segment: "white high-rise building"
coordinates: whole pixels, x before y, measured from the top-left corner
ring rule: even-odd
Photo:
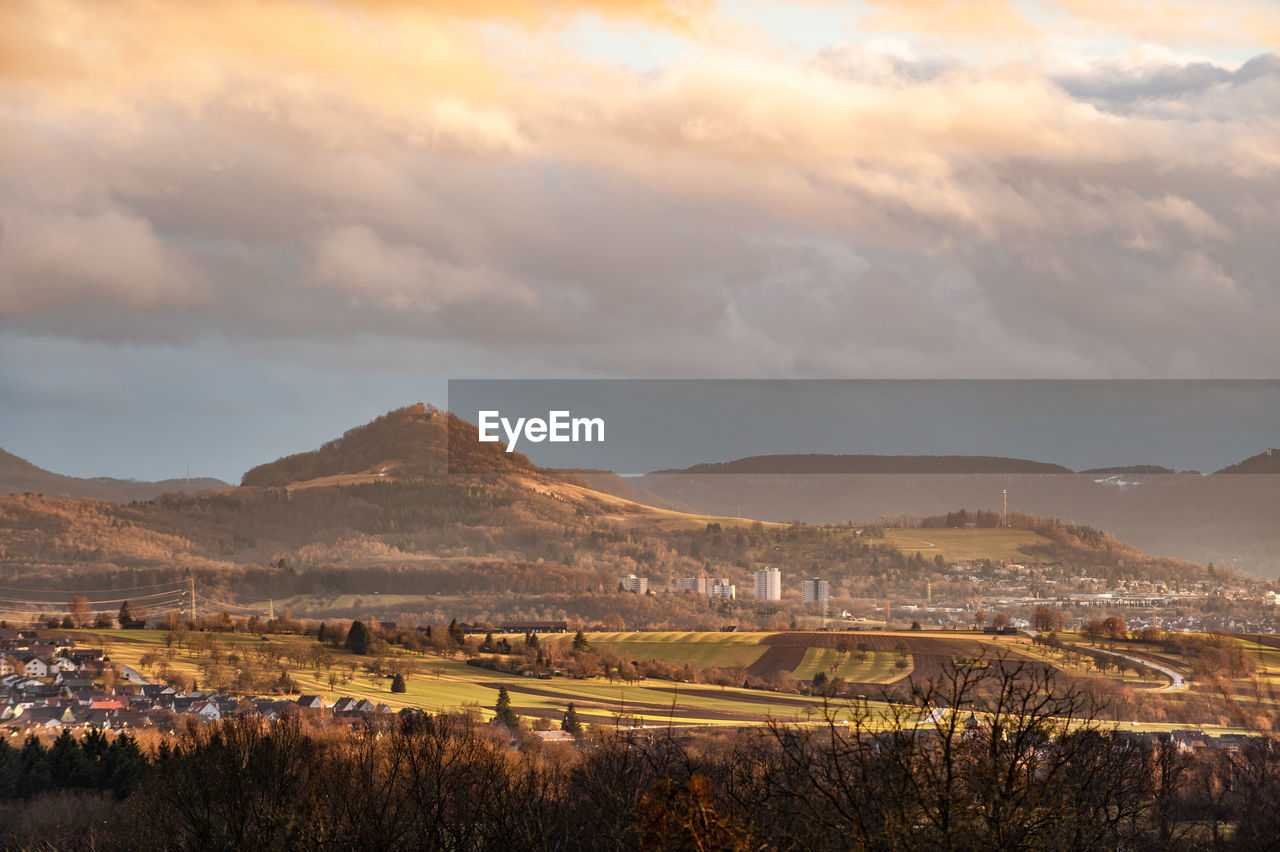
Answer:
[[[619,587],[621,591],[630,592],[643,595],[647,593],[648,589],[648,577],[639,577],[632,574],[618,579]]]
[[[736,599],[736,586],[722,579],[714,581],[710,588],[710,597],[715,598]]]
[[[817,578],[804,580],[802,586],[803,600],[804,604],[817,603],[825,607],[829,599],[829,585],[828,581]]]
[[[766,568],[754,573],[754,588],[756,600],[781,601],[781,579],[780,570],[773,568]]]
[[[691,591],[704,596],[708,594],[709,588],[709,580],[705,577],[694,577],[690,578],[677,578],[675,582],[675,589],[677,593],[681,593]]]
[[[728,586],[729,582],[727,578],[707,577],[678,578],[675,581],[675,592],[680,593],[691,591],[703,596],[716,596],[713,589],[716,585]]]

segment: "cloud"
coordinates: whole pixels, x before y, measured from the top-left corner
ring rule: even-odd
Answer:
[[[109,208],[82,213],[12,209],[0,210],[0,221],[4,226],[4,242],[0,246],[0,317],[19,317],[49,310],[113,302],[141,310],[176,305],[197,303],[201,288],[198,274],[180,250],[165,243],[147,219],[119,209]]]
[[[534,294],[519,281],[489,270],[459,266],[433,258],[416,246],[387,244],[366,226],[344,225],[330,228],[316,240],[314,251],[315,283],[348,295],[356,307],[369,303],[398,310],[412,310],[432,314],[449,305],[473,301],[517,303],[524,307],[533,307]]]
[[[1048,54],[1020,48],[985,59],[920,38],[849,39],[808,55],[780,52],[717,26],[726,9],[702,5],[579,4],[546,18],[543,4],[491,2],[451,15],[441,5],[356,3],[229,3],[215,14],[173,4],[115,6],[5,4],[0,34],[19,27],[29,48],[0,60],[0,196],[7,231],[0,252],[0,332],[130,343],[211,339],[276,342],[267,359],[337,346],[363,364],[391,351],[533,373],[596,371],[636,375],[1127,376],[1268,374],[1280,360],[1274,224],[1280,205],[1280,75],[1269,53],[1237,66],[1168,47]],[[578,55],[555,37],[564,17],[584,14],[618,26],[678,31],[691,49],[651,72]],[[1023,33],[1004,4],[942,10],[967,39]],[[914,3],[893,14],[924,16],[937,5]]]

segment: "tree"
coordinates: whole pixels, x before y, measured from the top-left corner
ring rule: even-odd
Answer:
[[[1116,616],[1110,616],[1102,622],[1102,629],[1108,638],[1113,639],[1123,639],[1127,637],[1128,631],[1126,622],[1122,619]]]
[[[356,654],[364,655],[368,652],[371,641],[371,635],[367,627],[361,621],[357,620],[352,623],[344,644],[345,648]]]
[[[1038,632],[1045,633],[1061,628],[1061,614],[1049,606],[1038,606],[1033,611],[1031,617],[1031,627]]]
[[[448,636],[451,643],[460,647],[465,643],[465,634],[455,617],[451,622],[448,628]]]
[[[583,726],[578,717],[574,704],[570,702],[565,712],[560,726],[562,730],[575,736],[580,735],[583,731]]]
[[[75,596],[69,605],[69,613],[78,628],[87,625],[90,621],[89,603],[87,598],[83,596]]]
[[[572,642],[572,650],[576,652],[585,651],[589,650],[589,643],[582,630],[576,632]]]
[[[495,708],[495,720],[513,731],[519,728],[520,722],[519,716],[512,710],[511,703],[507,687],[504,685],[500,687]]]
[[[390,690],[393,693],[406,693],[406,685],[404,675],[401,673],[397,672],[393,678]]]

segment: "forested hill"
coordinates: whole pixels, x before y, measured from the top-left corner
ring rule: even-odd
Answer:
[[[1218,474],[1280,474],[1280,449],[1269,449],[1259,454],[1217,471]]]
[[[156,482],[105,477],[80,478],[58,474],[42,468],[0,448],[0,495],[31,493],[103,500],[119,503],[151,499],[163,493],[190,493],[226,488],[229,484],[213,478],[171,479]]]
[[[317,450],[291,455],[249,470],[241,479],[244,486],[278,487],[330,478],[375,480],[435,478],[450,472],[555,475],[532,464],[523,454],[506,452],[503,443],[479,443],[476,427],[453,414],[419,403],[405,408],[394,410],[323,445]]]
[[[1055,464],[1014,458],[979,456],[941,455],[790,454],[756,456],[720,463],[702,463],[680,470],[664,470],[656,473],[722,474],[1039,474],[1072,473],[1071,469]]]

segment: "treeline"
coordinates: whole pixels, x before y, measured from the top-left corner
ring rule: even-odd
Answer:
[[[919,691],[886,718],[858,706],[830,709],[826,724],[802,727],[776,725],[727,733],[589,731],[574,745],[551,745],[472,718],[412,714],[372,719],[357,733],[311,727],[297,715],[271,725],[250,717],[186,729],[175,742],[165,741],[149,755],[145,775],[122,805],[104,815],[100,808],[68,809],[59,835],[31,836],[13,822],[0,825],[5,847],[205,849],[567,850],[912,850],[916,849],[1137,850],[1271,849],[1280,830],[1280,743],[1270,737],[1247,740],[1236,749],[1192,755],[1170,740],[1138,740],[1093,723],[1087,703],[1027,669],[994,666],[956,670],[953,678]],[[49,802],[36,792],[25,803],[26,810],[41,811]],[[75,824],[82,811],[93,826]]]
[[[71,790],[107,793],[120,800],[127,798],[147,771],[149,761],[133,738],[126,734],[109,738],[100,731],[91,730],[79,739],[66,729],[48,746],[37,737],[29,735],[20,747],[11,746],[6,737],[0,740],[0,801],[29,800],[50,792]]]

